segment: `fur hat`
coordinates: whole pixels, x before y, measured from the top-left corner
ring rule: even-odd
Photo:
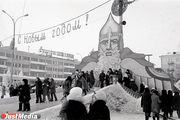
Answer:
[[[79,87],[73,87],[70,91],[69,95],[67,96],[67,100],[74,100],[82,102],[82,89]]]
[[[97,100],[102,100],[106,101],[106,94],[101,90],[97,91],[96,90],[95,98],[96,96]]]

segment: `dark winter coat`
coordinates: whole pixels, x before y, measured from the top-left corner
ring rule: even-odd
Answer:
[[[174,95],[173,100],[174,105],[175,109],[176,110],[180,111],[180,95]]]
[[[103,72],[101,72],[99,76],[99,80],[102,81],[106,80],[105,79],[105,73]]]
[[[49,94],[49,85],[47,81],[45,79],[42,85],[43,93],[44,96]]]
[[[67,115],[67,120],[87,120],[87,112],[86,108],[84,104],[78,101],[73,100],[69,100],[68,103],[66,111]]]
[[[19,97],[19,101],[24,101],[24,96],[23,85],[19,85],[18,90]]]
[[[50,93],[56,93],[55,84],[54,80],[51,80],[50,85]]]
[[[95,81],[94,75],[92,70],[91,72],[90,70],[90,77],[89,75],[90,79],[90,87],[92,87],[94,85]]]
[[[151,111],[155,113],[160,113],[160,107],[161,101],[159,97],[159,96],[154,93],[151,95],[152,104],[151,105]]]
[[[30,91],[30,86],[28,84],[24,84],[23,87],[22,91],[23,89],[23,93],[24,101],[28,101],[31,100]]]
[[[151,94],[149,92],[145,91],[142,96],[141,101],[141,107],[143,108],[143,112],[147,112],[145,113],[151,112]]]
[[[42,81],[41,80],[37,80],[35,83],[36,91],[36,95],[41,95],[42,93]]]
[[[168,97],[166,91],[167,90],[162,90],[162,95],[160,97],[161,102],[162,100],[161,104],[161,108],[163,112],[168,112],[168,108],[169,104],[170,104],[172,103],[168,103]]]
[[[63,93],[64,95],[68,95],[70,91],[72,82],[71,80],[66,79],[63,83]]]
[[[102,100],[99,100],[95,101],[91,106],[90,104],[90,109],[88,115],[88,119],[91,120],[110,120],[110,112],[107,106],[106,107],[106,102]]]

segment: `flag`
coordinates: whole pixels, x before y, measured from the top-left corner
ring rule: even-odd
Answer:
[[[10,44],[10,48],[13,50],[14,50],[15,44],[15,43],[14,39],[13,39]]]

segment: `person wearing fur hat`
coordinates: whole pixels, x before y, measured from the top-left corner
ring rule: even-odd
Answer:
[[[73,87],[70,91],[69,95],[67,97],[63,103],[61,107],[61,109],[59,113],[59,117],[63,120],[87,120],[87,111],[85,105],[83,104],[83,100],[82,93],[83,93],[81,88],[79,87]]]
[[[106,104],[106,94],[101,90],[93,93],[95,94],[92,96],[92,101],[89,107],[88,118],[90,120],[110,120],[110,113],[109,109]]]

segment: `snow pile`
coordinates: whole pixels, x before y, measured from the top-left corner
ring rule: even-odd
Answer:
[[[100,90],[102,90],[106,93],[107,97],[107,105],[111,111],[114,111],[122,113],[130,113],[139,114],[144,112],[142,112],[141,103],[141,98],[137,99],[128,94],[120,85],[121,84],[117,84],[115,85],[111,85],[102,89]]]

